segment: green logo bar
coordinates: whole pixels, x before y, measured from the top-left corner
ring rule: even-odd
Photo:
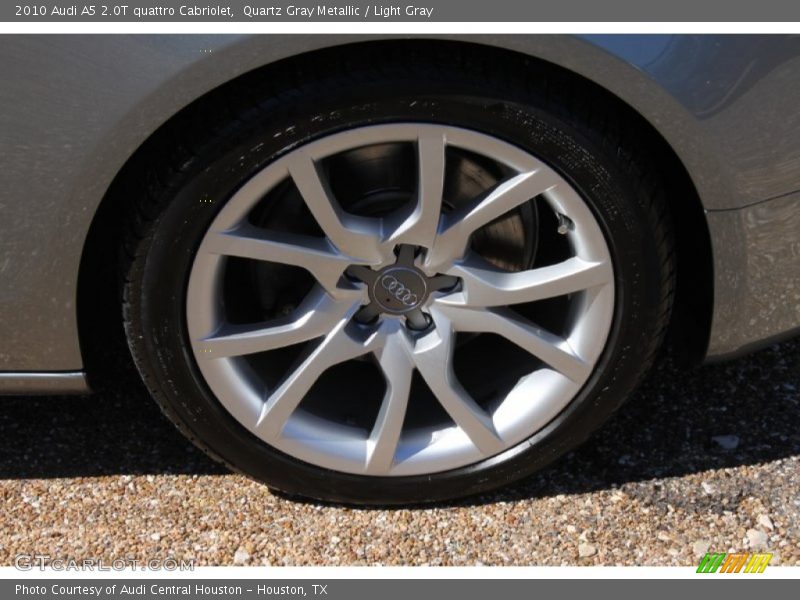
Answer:
[[[696,573],[715,573],[722,563],[726,555],[725,553],[706,553],[697,569]]]

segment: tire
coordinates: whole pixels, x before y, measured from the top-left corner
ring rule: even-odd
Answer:
[[[590,108],[574,108],[579,88],[523,83],[516,75],[487,81],[481,69],[412,65],[367,67],[354,74],[334,73],[265,95],[255,107],[229,108],[220,126],[173,141],[181,156],[152,167],[147,194],[137,199],[125,243],[130,256],[124,284],[124,322],[129,345],[142,378],[164,412],[186,436],[214,458],[284,493],[329,501],[381,505],[438,501],[485,492],[532,474],[585,440],[629,395],[651,365],[669,320],[674,282],[672,234],[659,184],[621,120],[599,100]],[[444,191],[443,225],[479,212],[470,194],[483,184],[489,194],[510,177],[508,164],[543,165],[522,173],[546,173],[558,184],[528,199],[453,242],[447,263],[433,264],[442,233],[428,247],[417,241],[432,239],[422,220],[412,221],[411,234],[395,233],[394,257],[378,242],[360,245],[372,232],[357,231],[364,223],[389,222],[408,203],[408,164],[438,164],[436,150],[413,163],[428,137],[463,145],[446,148]],[[586,244],[607,257],[598,284],[557,298],[512,305],[507,274],[525,274]],[[228,214],[250,193],[245,222],[263,229],[279,223],[288,236],[315,236],[317,254],[327,260],[312,278],[308,267],[251,260],[264,249],[226,244],[244,228],[222,235]],[[299,344],[240,355],[242,334],[253,320],[292,324],[299,310],[313,324],[335,295],[360,298],[346,314],[310,327]],[[308,208],[310,172],[301,170],[310,154],[331,195],[348,196],[347,213],[361,215],[340,239],[319,222],[329,211]],[[568,376],[552,366],[563,355],[519,356],[519,338],[528,344],[532,318],[543,319],[560,340],[573,339],[591,358],[562,363]],[[399,412],[403,436],[392,447],[367,423],[379,419],[390,388],[400,397],[404,384],[411,385],[405,412]],[[482,299],[497,308],[477,309],[475,273],[491,273],[507,295]],[[300,393],[288,390],[287,373],[299,381],[317,369],[323,374],[291,410],[280,403]],[[330,367],[314,354],[326,342],[330,356],[350,355],[353,335],[368,351],[362,356]],[[435,336],[445,362],[409,354],[427,336]],[[355,265],[330,278],[331,265],[363,250]],[[357,436],[374,438],[359,472]],[[580,217],[559,218],[561,189]],[[416,370],[385,375],[407,359]],[[474,320],[500,335],[471,332]],[[271,417],[289,410],[289,419],[272,426]],[[269,233],[267,254],[280,246]],[[336,339],[328,323],[343,323]],[[257,176],[272,183],[256,191]]]

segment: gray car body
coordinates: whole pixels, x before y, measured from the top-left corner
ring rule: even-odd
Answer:
[[[324,48],[378,39],[374,36],[241,36],[3,36],[0,40],[0,377],[0,393],[78,392],[87,390],[78,326],[78,274],[90,226],[113,180],[137,149],[173,115],[206,93],[250,71],[293,56]],[[660,133],[685,167],[702,203],[711,242],[713,269],[713,306],[705,356],[709,360],[735,355],[796,331],[800,325],[800,40],[795,36],[707,36],[679,35],[605,36],[446,36],[450,40],[500,47],[550,62],[594,81],[633,108]]]

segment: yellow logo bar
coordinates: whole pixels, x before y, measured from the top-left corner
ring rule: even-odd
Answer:
[[[761,573],[765,570],[773,555],[772,553],[762,553],[758,554],[754,554],[743,571],[747,573]]]

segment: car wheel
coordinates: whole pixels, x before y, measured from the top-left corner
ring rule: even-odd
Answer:
[[[232,467],[285,492],[326,500],[378,504],[436,501],[485,491],[531,474],[584,440],[630,393],[651,362],[668,322],[673,283],[672,235],[657,183],[643,160],[608,129],[597,129],[591,114],[565,110],[557,95],[544,96],[512,81],[498,93],[475,76],[435,78],[410,66],[402,79],[379,69],[364,76],[360,86],[345,78],[312,82],[231,116],[228,126],[201,133],[187,156],[157,174],[147,196],[137,201],[137,217],[127,239],[132,254],[125,284],[125,324],[131,350],[143,379],[168,416],[200,447]]]

